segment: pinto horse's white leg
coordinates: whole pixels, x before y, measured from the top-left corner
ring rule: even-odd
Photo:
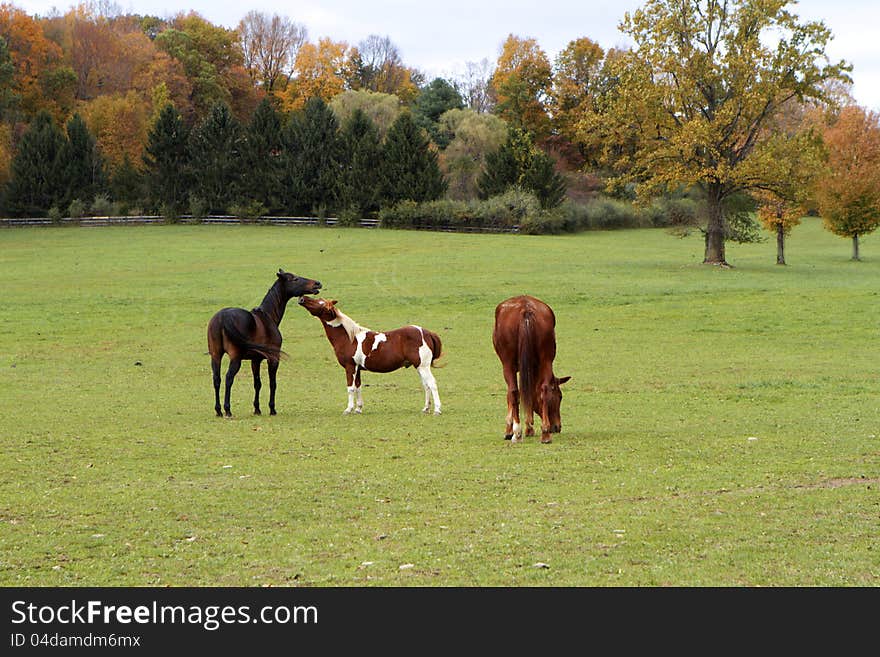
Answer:
[[[426,392],[426,400],[423,412],[427,413],[429,410],[428,396],[429,392],[433,399],[434,409],[434,415],[441,415],[441,403],[437,386],[436,381],[431,370],[431,363],[433,359],[433,353],[424,341],[419,349],[420,364],[417,370],[421,378],[422,384]]]
[[[363,405],[364,405],[362,393],[362,386],[358,385],[355,389],[356,395],[356,404],[354,412],[359,414],[363,412]]]
[[[352,385],[347,387],[348,399],[348,404],[342,414],[350,414],[354,408],[354,400],[356,388]]]

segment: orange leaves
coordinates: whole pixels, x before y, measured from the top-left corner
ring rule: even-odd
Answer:
[[[835,122],[826,129],[824,136],[828,152],[828,169],[817,185],[817,198],[820,212],[828,229],[840,236],[853,237],[871,232],[880,225],[880,115],[857,106],[848,106],[843,109]]]

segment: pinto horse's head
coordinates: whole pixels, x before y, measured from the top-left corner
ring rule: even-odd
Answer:
[[[308,297],[302,296],[297,303],[302,306],[312,315],[326,322],[330,322],[337,318],[337,312],[335,308],[336,300],[331,300],[315,297]]]
[[[283,270],[284,269],[278,269],[277,277],[282,286],[286,298],[297,297],[301,297],[306,294],[316,294],[321,289],[322,285],[319,281],[301,277]]]

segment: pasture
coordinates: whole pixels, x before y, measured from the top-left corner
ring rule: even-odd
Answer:
[[[878,586],[880,577],[880,237],[864,238],[861,263],[849,262],[850,243],[823,231],[817,219],[806,219],[787,242],[788,267],[775,266],[775,242],[727,246],[731,271],[702,266],[702,238],[675,239],[661,230],[592,232],[569,236],[473,235],[343,228],[250,226],[155,226],[92,228],[25,228],[0,231],[0,445],[0,584],[8,586],[679,586]],[[221,307],[259,305],[279,268],[322,281],[324,295],[358,323],[379,331],[415,322],[440,334],[445,352],[435,373],[444,410],[439,417],[419,413],[425,397],[414,369],[364,376],[364,414],[345,416],[345,379],[318,321],[292,300],[280,325],[287,354],[278,371],[277,416],[252,416],[250,370],[243,366],[232,391],[233,420],[214,416],[206,322]],[[557,315],[557,375],[573,377],[563,388],[562,431],[546,446],[536,436],[514,445],[503,439],[506,389],[491,342],[494,305],[520,292],[548,301]]]

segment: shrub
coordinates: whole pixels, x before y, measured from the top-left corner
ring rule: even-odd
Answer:
[[[68,216],[71,218],[83,218],[86,214],[86,204],[82,200],[78,199],[74,199],[70,204],[68,208]]]
[[[261,202],[254,200],[242,201],[232,206],[228,210],[229,213],[239,218],[243,222],[252,222],[267,214],[268,210]]]
[[[94,216],[111,216],[115,214],[116,207],[110,200],[106,194],[100,194],[95,197],[91,207],[91,214]]]
[[[62,213],[57,205],[53,205],[48,211],[48,218],[54,223],[60,223],[62,218]]]
[[[206,200],[202,197],[195,194],[190,194],[189,199],[189,212],[192,217],[198,219],[203,219],[207,216],[208,210],[208,205]]]

